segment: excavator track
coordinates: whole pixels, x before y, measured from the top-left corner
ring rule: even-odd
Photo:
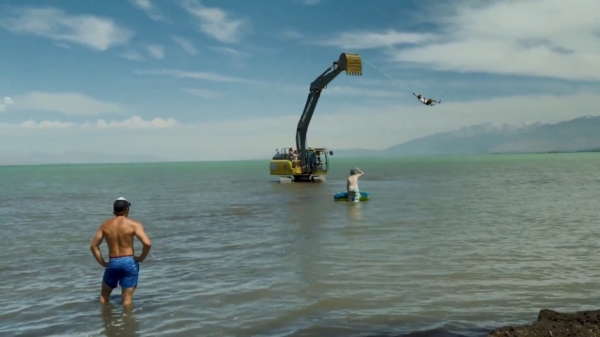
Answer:
[[[339,58],[337,65],[340,69],[345,71],[348,76],[362,76],[362,60],[360,54],[346,53],[342,53]]]

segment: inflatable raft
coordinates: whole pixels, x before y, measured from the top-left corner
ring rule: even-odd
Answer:
[[[334,195],[334,200],[337,201],[348,201],[348,192],[344,191],[345,192],[339,192]],[[360,201],[365,201],[369,200],[370,196],[369,192],[364,191],[360,191]]]

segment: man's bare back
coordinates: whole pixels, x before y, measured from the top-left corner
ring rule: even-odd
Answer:
[[[358,186],[358,179],[364,174],[359,168],[355,168],[350,171],[350,175],[347,179],[347,187],[348,197],[349,201],[359,201],[360,197],[360,194]]]
[[[102,223],[98,229],[91,243],[91,250],[97,262],[105,268],[103,279],[100,303],[107,303],[111,292],[119,283],[122,287],[123,305],[127,305],[131,304],[134,289],[137,287],[137,281],[139,270],[139,263],[144,261],[148,254],[151,246],[150,240],[146,234],[141,223],[127,218],[130,204],[127,200],[120,198],[115,201],[114,208],[115,217]],[[135,236],[142,242],[143,246],[142,252],[139,257],[134,256],[134,247],[133,240]],[[105,238],[108,248],[109,261],[107,264],[103,258],[99,247]]]
[[[109,257],[116,257],[130,255],[134,255],[134,246],[133,242],[134,236],[138,237],[143,242],[145,241],[150,242],[143,230],[141,223],[122,216],[118,216],[104,222],[99,228],[103,233],[108,247]]]

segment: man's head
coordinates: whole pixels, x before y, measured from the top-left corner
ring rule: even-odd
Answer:
[[[351,169],[350,171],[350,175],[356,175],[357,171],[356,173],[356,169]]]
[[[116,199],[113,205],[113,213],[116,215],[128,215],[130,205],[132,204],[125,199],[126,198],[120,197]]]

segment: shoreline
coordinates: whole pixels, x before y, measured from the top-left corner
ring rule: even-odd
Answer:
[[[588,310],[569,312],[560,312],[549,309],[543,309],[539,312],[537,320],[529,324],[518,326],[509,325],[500,327],[488,332],[487,337],[547,337],[573,337],[577,336],[582,337],[596,337],[600,336],[600,310]]]
[[[126,165],[133,164],[137,165],[142,164],[177,164],[200,163],[227,163],[254,162],[268,160],[268,159],[250,159],[228,160],[168,160],[146,161],[109,161],[105,162],[99,161],[92,161],[40,162],[0,162],[0,167],[31,166],[50,166],[73,165]],[[599,153],[600,149],[595,149],[591,150],[561,151],[531,152],[495,152],[479,154],[448,154],[399,156],[393,155],[377,155],[369,154],[362,156],[349,156],[343,155],[336,158],[342,159],[369,159],[376,158],[380,159],[399,158],[403,159],[414,158],[464,157],[495,156],[518,155],[536,155],[559,154],[574,154]]]

